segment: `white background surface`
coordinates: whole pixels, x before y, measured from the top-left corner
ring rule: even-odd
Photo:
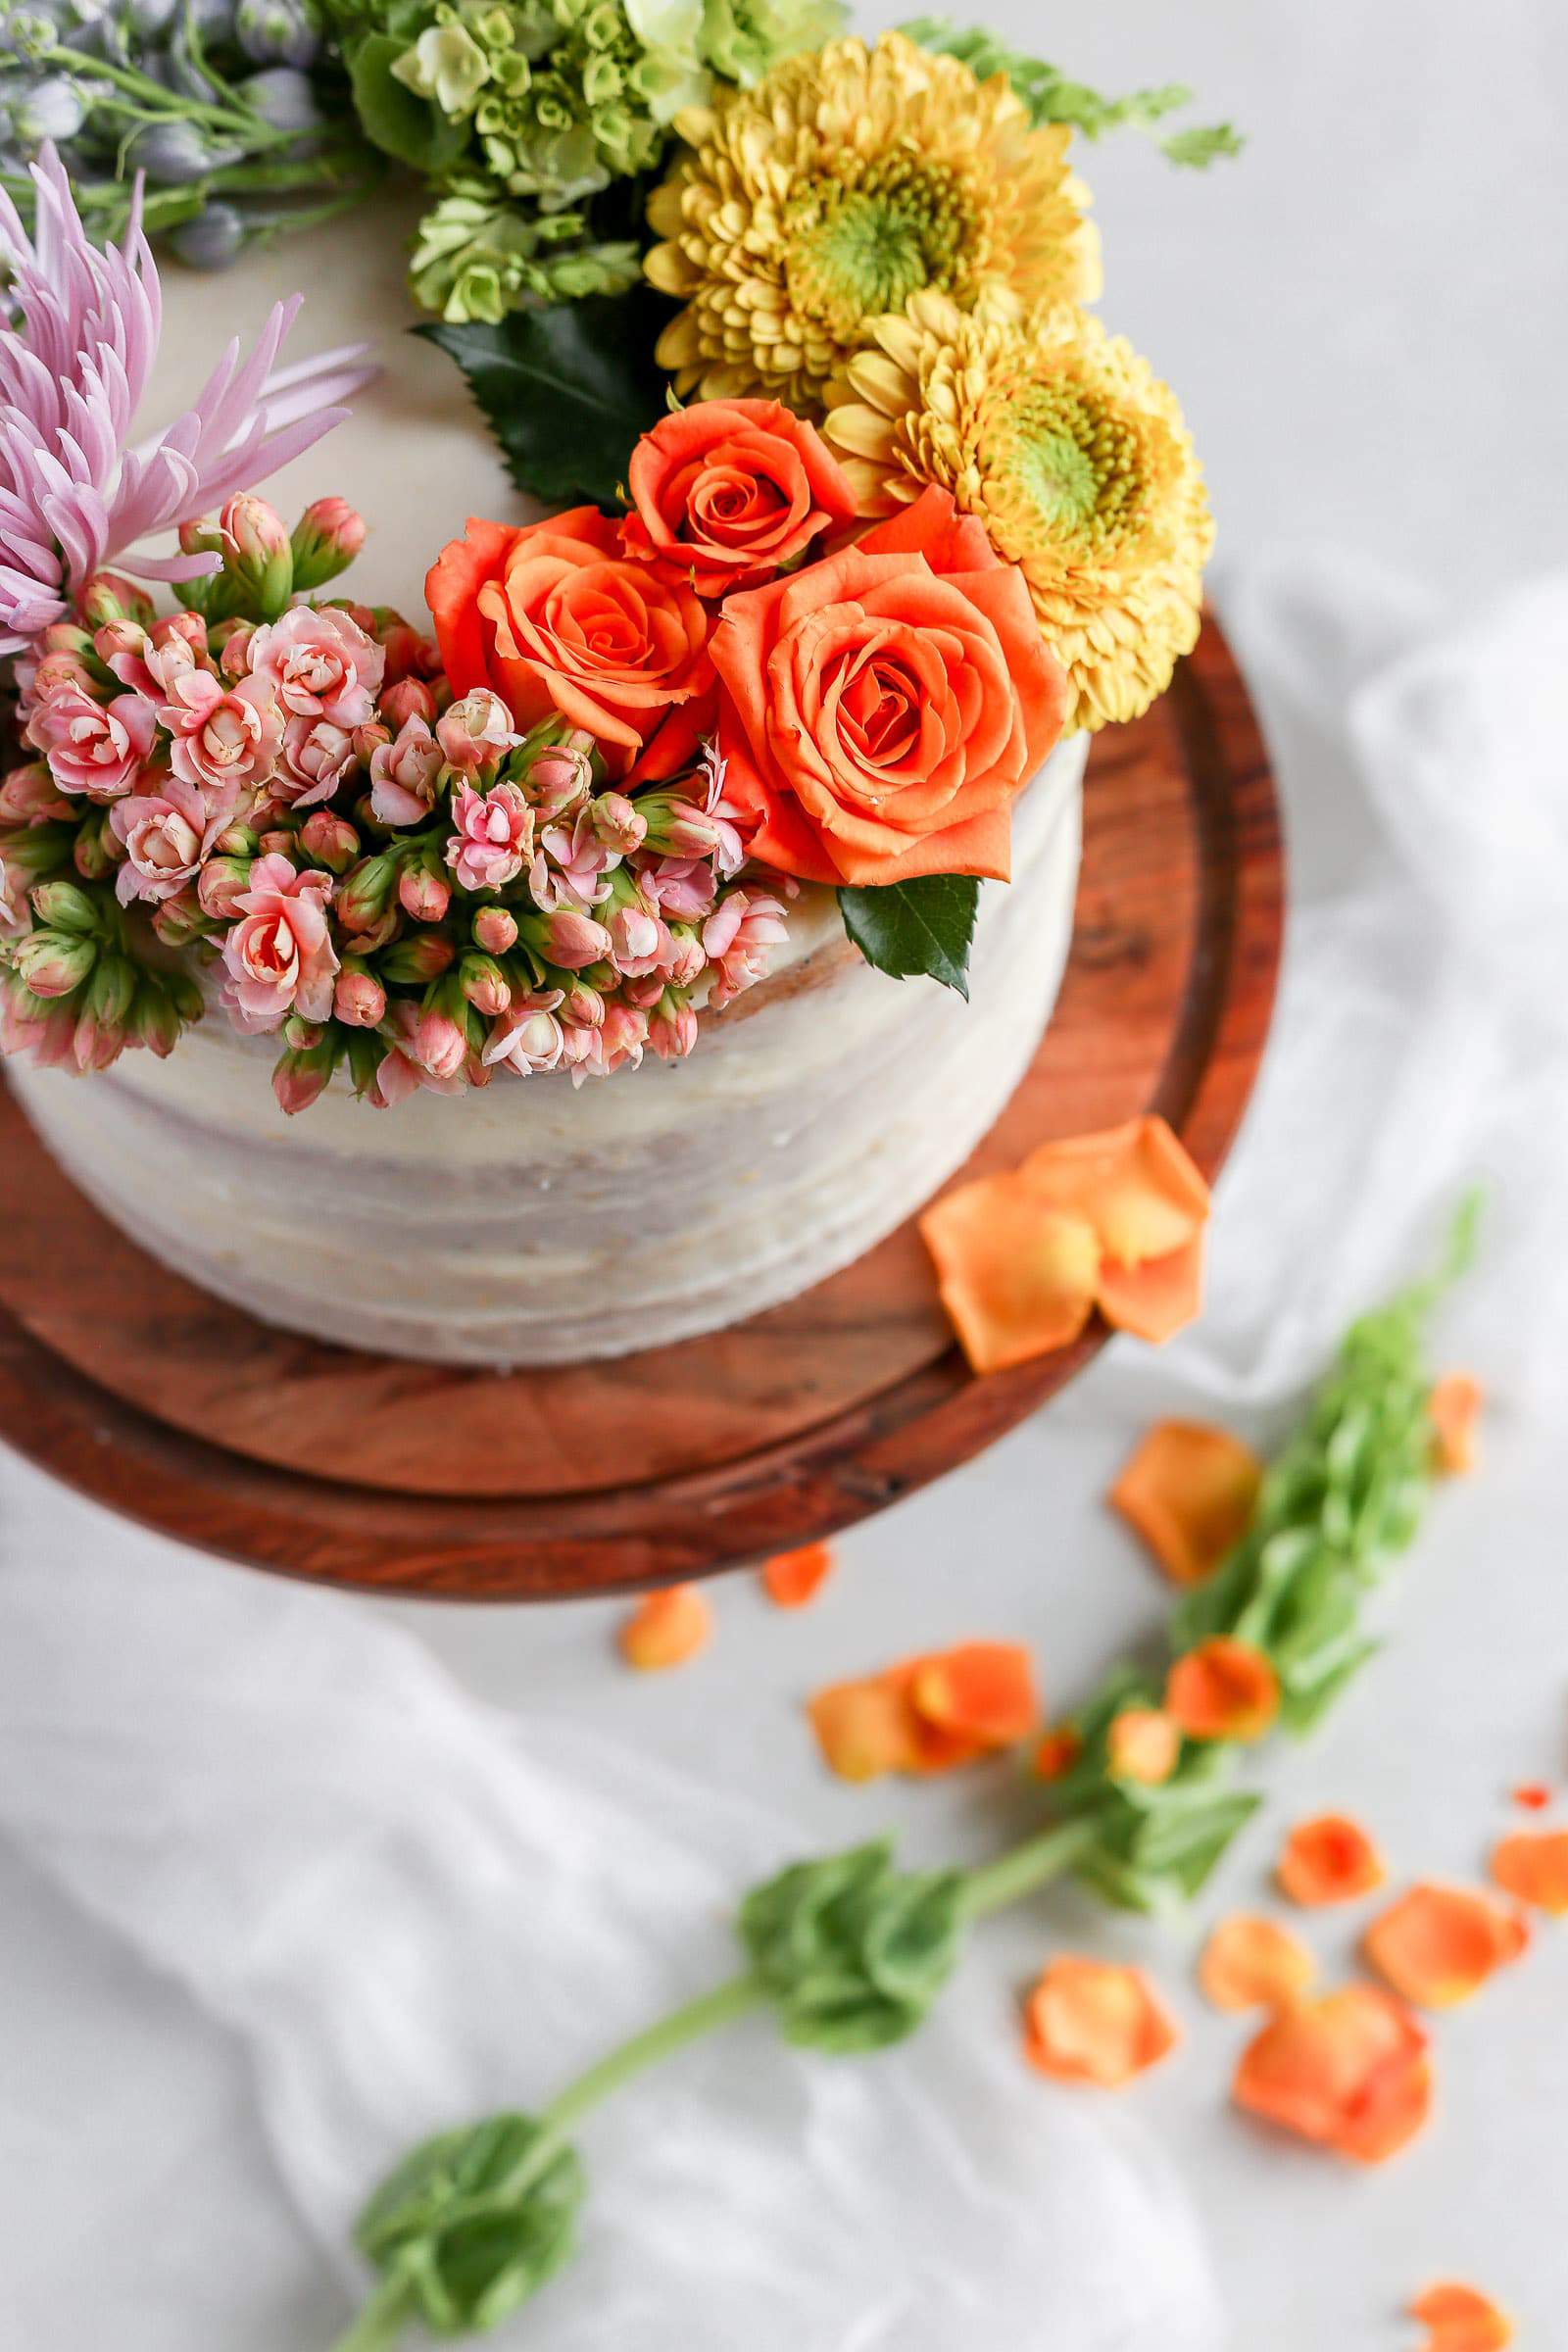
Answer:
[[[1562,385],[1568,347],[1568,171],[1561,152],[1568,21],[1548,0],[1500,0],[1486,11],[1401,1],[1123,0],[1038,17],[1022,0],[995,0],[996,24],[1106,84],[1187,78],[1250,134],[1248,158],[1203,179],[1175,174],[1129,139],[1085,157],[1108,254],[1105,311],[1178,385],[1209,468],[1222,531],[1218,591],[1251,561],[1330,541],[1414,574],[1455,617],[1508,577],[1561,559],[1568,502]],[[1401,1873],[1473,1877],[1516,1780],[1568,1777],[1568,1592],[1562,1571],[1560,1432],[1512,1405],[1503,1374],[1485,1479],[1448,1495],[1413,1565],[1396,1642],[1309,1750],[1270,1760],[1271,1804],[1187,1930],[1152,1934],[1067,1898],[994,1928],[960,1993],[1010,2032],[1009,1987],[1060,1941],[1148,1957],[1191,2024],[1181,2059],[1130,2095],[1175,2155],[1202,2213],[1245,2352],[1399,2352],[1399,2305],[1435,2272],[1471,2274],[1521,2312],[1526,2352],[1562,2342],[1568,1949],[1545,1935],[1532,1962],[1442,2029],[1440,2124],[1404,2161],[1371,2178],[1253,2135],[1229,2113],[1223,2089],[1239,2028],[1201,2014],[1185,1978],[1203,1922],[1259,1896],[1281,1827],[1298,1812],[1346,1803],[1370,1819]],[[829,1784],[813,1763],[798,1707],[807,1690],[906,1649],[986,1632],[1036,1642],[1051,1697],[1067,1704],[1111,1654],[1154,1622],[1163,1592],[1097,1501],[1138,1419],[1111,1365],[975,1465],[844,1540],[841,1577],[811,1613],[778,1617],[742,1577],[715,1591],[720,1633],[711,1654],[683,1675],[634,1681],[612,1656],[613,1605],[508,1612],[412,1606],[396,1612],[470,1685],[510,1708],[563,1712],[769,1800],[810,1846],[902,1815],[913,1850],[936,1853],[1001,1831],[995,1787],[969,1784],[869,1797]],[[240,2063],[217,2034],[0,1849],[0,2240],[35,2278],[55,2264],[100,2282],[101,2328],[82,2333],[80,2292],[32,2325],[24,2352],[93,2352],[113,2342],[116,2297],[167,2298],[170,2345],[184,2350],[198,2297],[208,2297],[213,2352],[308,2352],[339,2318],[336,2290],[303,2261],[255,2127]],[[396,341],[365,428],[306,460],[284,491],[344,490],[377,524],[364,577],[412,603],[424,560],[470,504],[505,514],[503,483],[455,401],[445,360]],[[172,285],[178,375],[216,325],[253,326],[264,295],[308,286],[300,350],[357,330],[397,262],[362,232],[347,289],[343,242],[286,246],[228,278]],[[275,2240],[276,2307],[236,2312],[180,2234],[181,2182],[223,2178],[262,2250]],[[0,1478],[13,1537],[45,1522],[113,1544],[110,1526],[16,1468]],[[167,2067],[180,2133],[154,2146],[116,2128],[131,2083]],[[112,2166],[125,2182],[122,2221],[81,2234],[81,2183]],[[1351,1932],[1329,1917],[1324,1951],[1343,1959]]]

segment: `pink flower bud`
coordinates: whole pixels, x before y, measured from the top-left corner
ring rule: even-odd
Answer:
[[[405,869],[398,878],[398,900],[411,920],[425,923],[435,923],[444,919],[451,904],[451,885],[441,877],[421,866]]]
[[[177,1010],[165,990],[144,977],[138,988],[128,1026],[129,1037],[160,1059],[169,1058],[178,1041],[182,1026]]]
[[[385,989],[374,974],[363,968],[342,970],[336,982],[334,994],[334,1011],[339,1020],[352,1027],[374,1028],[385,1016],[387,1002]]]
[[[181,552],[185,555],[221,553],[221,537],[218,525],[209,517],[189,518],[178,526],[178,542]]]
[[[433,1007],[420,1015],[414,1036],[414,1052],[421,1066],[435,1079],[453,1078],[462,1068],[468,1051],[464,1029],[446,1012]]]
[[[398,880],[398,859],[391,852],[383,852],[362,860],[346,877],[334,897],[334,910],[344,930],[353,934],[367,933],[380,925],[387,916]]]
[[[222,675],[231,682],[237,682],[249,674],[251,644],[257,633],[256,624],[248,620],[238,619],[224,625],[219,660]]]
[[[391,731],[380,719],[372,719],[356,726],[352,731],[352,741],[355,754],[361,762],[368,764],[375,752],[390,745],[392,741]]]
[[[561,908],[541,917],[548,960],[565,970],[579,970],[609,958],[612,948],[611,935],[604,926],[589,916],[574,909]]]
[[[463,697],[440,715],[434,732],[447,762],[466,775],[493,763],[519,741],[505,705],[489,689],[477,688]]]
[[[86,626],[95,630],[107,622],[125,618],[150,628],[157,610],[150,595],[140,586],[111,571],[101,571],[91,576],[84,585],[77,600],[79,612]]]
[[[665,991],[650,1016],[647,1041],[658,1057],[666,1061],[675,1061],[690,1054],[697,1041],[698,1031],[697,1014],[689,1002]]]
[[[332,1056],[327,1052],[288,1049],[280,1057],[272,1072],[272,1088],[279,1106],[287,1115],[294,1115],[312,1106],[325,1090],[331,1076]]]
[[[400,618],[395,618],[378,629],[377,635],[385,656],[387,680],[394,683],[408,679],[418,670],[423,656],[425,641],[419,632]]]
[[[629,903],[617,906],[610,917],[609,928],[613,959],[620,970],[630,976],[645,974],[661,957],[669,935],[662,922],[639,904]]]
[[[309,591],[324,583],[345,569],[363,548],[366,535],[365,519],[345,501],[337,496],[318,499],[306,509],[292,535],[293,575],[296,590]]]
[[[321,1043],[326,1031],[322,1024],[296,1011],[286,1016],[282,1028],[285,1043],[295,1051],[310,1052]]]
[[[105,879],[118,861],[122,848],[111,832],[105,811],[84,819],[78,829],[72,851],[73,864],[84,880],[97,881]]]
[[[512,1004],[512,989],[502,968],[490,957],[478,954],[464,956],[459,966],[459,984],[465,998],[483,1018],[494,1019],[505,1013]]]
[[[565,743],[547,746],[534,755],[526,776],[527,787],[545,818],[553,821],[587,797],[592,785],[592,765],[587,752]]]
[[[199,612],[181,610],[156,620],[150,630],[151,644],[159,650],[176,640],[185,644],[200,657],[205,658],[208,651],[208,635],[206,619]]]
[[[444,934],[424,929],[397,941],[382,957],[381,968],[386,979],[400,984],[426,983],[439,977],[451,967],[456,956],[454,945]]]
[[[76,1067],[83,1074],[100,1072],[113,1065],[126,1046],[124,1026],[86,1009],[77,1017],[73,1037],[72,1053]]]
[[[234,921],[241,910],[238,902],[248,888],[252,861],[249,857],[215,856],[201,867],[197,880],[198,902],[205,915],[217,922]]]
[[[71,802],[60,794],[46,764],[38,761],[15,768],[0,779],[0,821],[11,824],[35,825],[49,820],[74,819],[76,812]]]
[[[494,956],[507,954],[515,946],[518,934],[516,920],[507,908],[497,906],[480,906],[473,919],[473,935],[476,945],[488,954]]]
[[[150,911],[153,928],[161,943],[172,950],[181,949],[208,935],[209,923],[197,893],[186,887],[153,905]]]
[[[274,509],[253,493],[241,493],[228,501],[219,518],[224,568],[255,604],[262,618],[270,620],[279,615],[287,605],[294,583],[293,554],[289,535]]]
[[[314,862],[324,866],[335,875],[345,874],[360,854],[361,844],[357,830],[353,824],[329,809],[318,808],[311,812],[300,831],[300,845]]]
[[[562,1019],[572,1026],[597,1029],[603,1025],[606,1015],[606,1000],[600,992],[578,977],[573,977],[564,992],[561,1012]]]
[[[37,704],[45,703],[62,689],[74,688],[90,696],[96,692],[98,682],[90,666],[81,654],[74,650],[61,649],[46,653],[34,665],[31,680],[31,700]]]
[[[98,947],[94,939],[62,931],[43,929],[31,931],[18,943],[12,953],[15,968],[35,996],[49,1000],[70,995],[89,977],[97,960]]]
[[[436,718],[438,706],[434,692],[425,680],[406,675],[385,689],[380,697],[379,714],[394,736],[410,718],[416,717],[431,725]]]
[[[93,649],[99,660],[113,669],[117,661],[140,662],[144,660],[152,642],[146,627],[140,620],[117,614],[97,627],[93,640]]]
[[[647,831],[646,821],[631,801],[617,793],[605,793],[590,803],[590,817],[593,830],[601,843],[623,856],[629,856],[641,847]]]
[[[295,846],[294,836],[291,830],[280,828],[270,828],[262,832],[259,837],[259,853],[263,856],[274,856],[291,857]]]

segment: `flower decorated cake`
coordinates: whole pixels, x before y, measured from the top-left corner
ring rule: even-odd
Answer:
[[[532,505],[450,524],[429,549],[423,612],[366,602],[338,582],[367,536],[360,514],[324,494],[289,529],[256,486],[335,423],[368,371],[360,347],[279,369],[292,305],[276,309],[247,360],[230,351],[188,412],[134,452],[127,436],[159,339],[159,279],[140,220],[95,245],[52,155],[34,168],[27,219],[3,202],[18,324],[0,348],[0,625],[16,742],[0,784],[0,1033],[11,1084],[66,1170],[110,1216],[175,1270],[277,1324],[396,1354],[472,1364],[547,1364],[616,1354],[718,1328],[801,1292],[871,1247],[937,1192],[992,1125],[1036,1052],[1069,951],[1089,736],[1146,708],[1195,638],[1210,518],[1173,396],[1081,306],[1099,292],[1100,261],[1062,123],[1041,120],[1006,75],[893,34],[785,58],[749,87],[714,76],[660,129],[666,171],[648,210],[636,331],[612,399],[586,336],[596,302],[504,306],[503,333],[556,338],[559,399],[506,409],[471,346],[460,356]],[[434,110],[464,106],[454,10],[411,41],[403,85]]]

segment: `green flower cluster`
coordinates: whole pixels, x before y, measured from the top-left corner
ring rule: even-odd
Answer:
[[[752,83],[780,58],[829,38],[844,22],[843,0],[399,0],[373,13],[364,0],[337,0],[337,33],[349,61],[358,112],[370,139],[431,179],[433,202],[419,229],[410,275],[415,299],[453,323],[495,323],[532,299],[554,302],[626,290],[640,275],[638,182],[660,165],[680,109],[706,101],[717,83]]]

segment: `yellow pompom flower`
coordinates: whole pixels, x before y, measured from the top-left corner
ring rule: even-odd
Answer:
[[[686,305],[661,337],[657,357],[684,397],[776,396],[804,415],[820,415],[827,383],[842,360],[865,344],[867,320],[900,310],[921,289],[938,289],[966,311],[989,289],[1005,289],[1021,302],[1092,300],[1100,287],[1098,239],[1083,214],[1088,194],[1067,167],[1068,131],[1054,124],[1037,130],[1003,74],[980,83],[968,66],[887,32],[873,46],[850,37],[779,64],[752,91],[732,90],[675,120],[686,149],[648,208],[659,242],[645,261],[651,282]]]
[[[1068,727],[1092,729],[1135,716],[1167,688],[1177,658],[1191,650],[1200,629],[1201,570],[1211,549],[1214,528],[1200,469],[1176,400],[1130,345],[1070,306],[1022,313],[1008,301],[988,299],[972,314],[936,292],[913,295],[903,315],[873,321],[869,348],[844,362],[830,391],[825,433],[838,447],[867,514],[886,514],[936,482],[984,522],[995,548],[1023,568],[1045,638],[1068,671],[1075,693]]]

